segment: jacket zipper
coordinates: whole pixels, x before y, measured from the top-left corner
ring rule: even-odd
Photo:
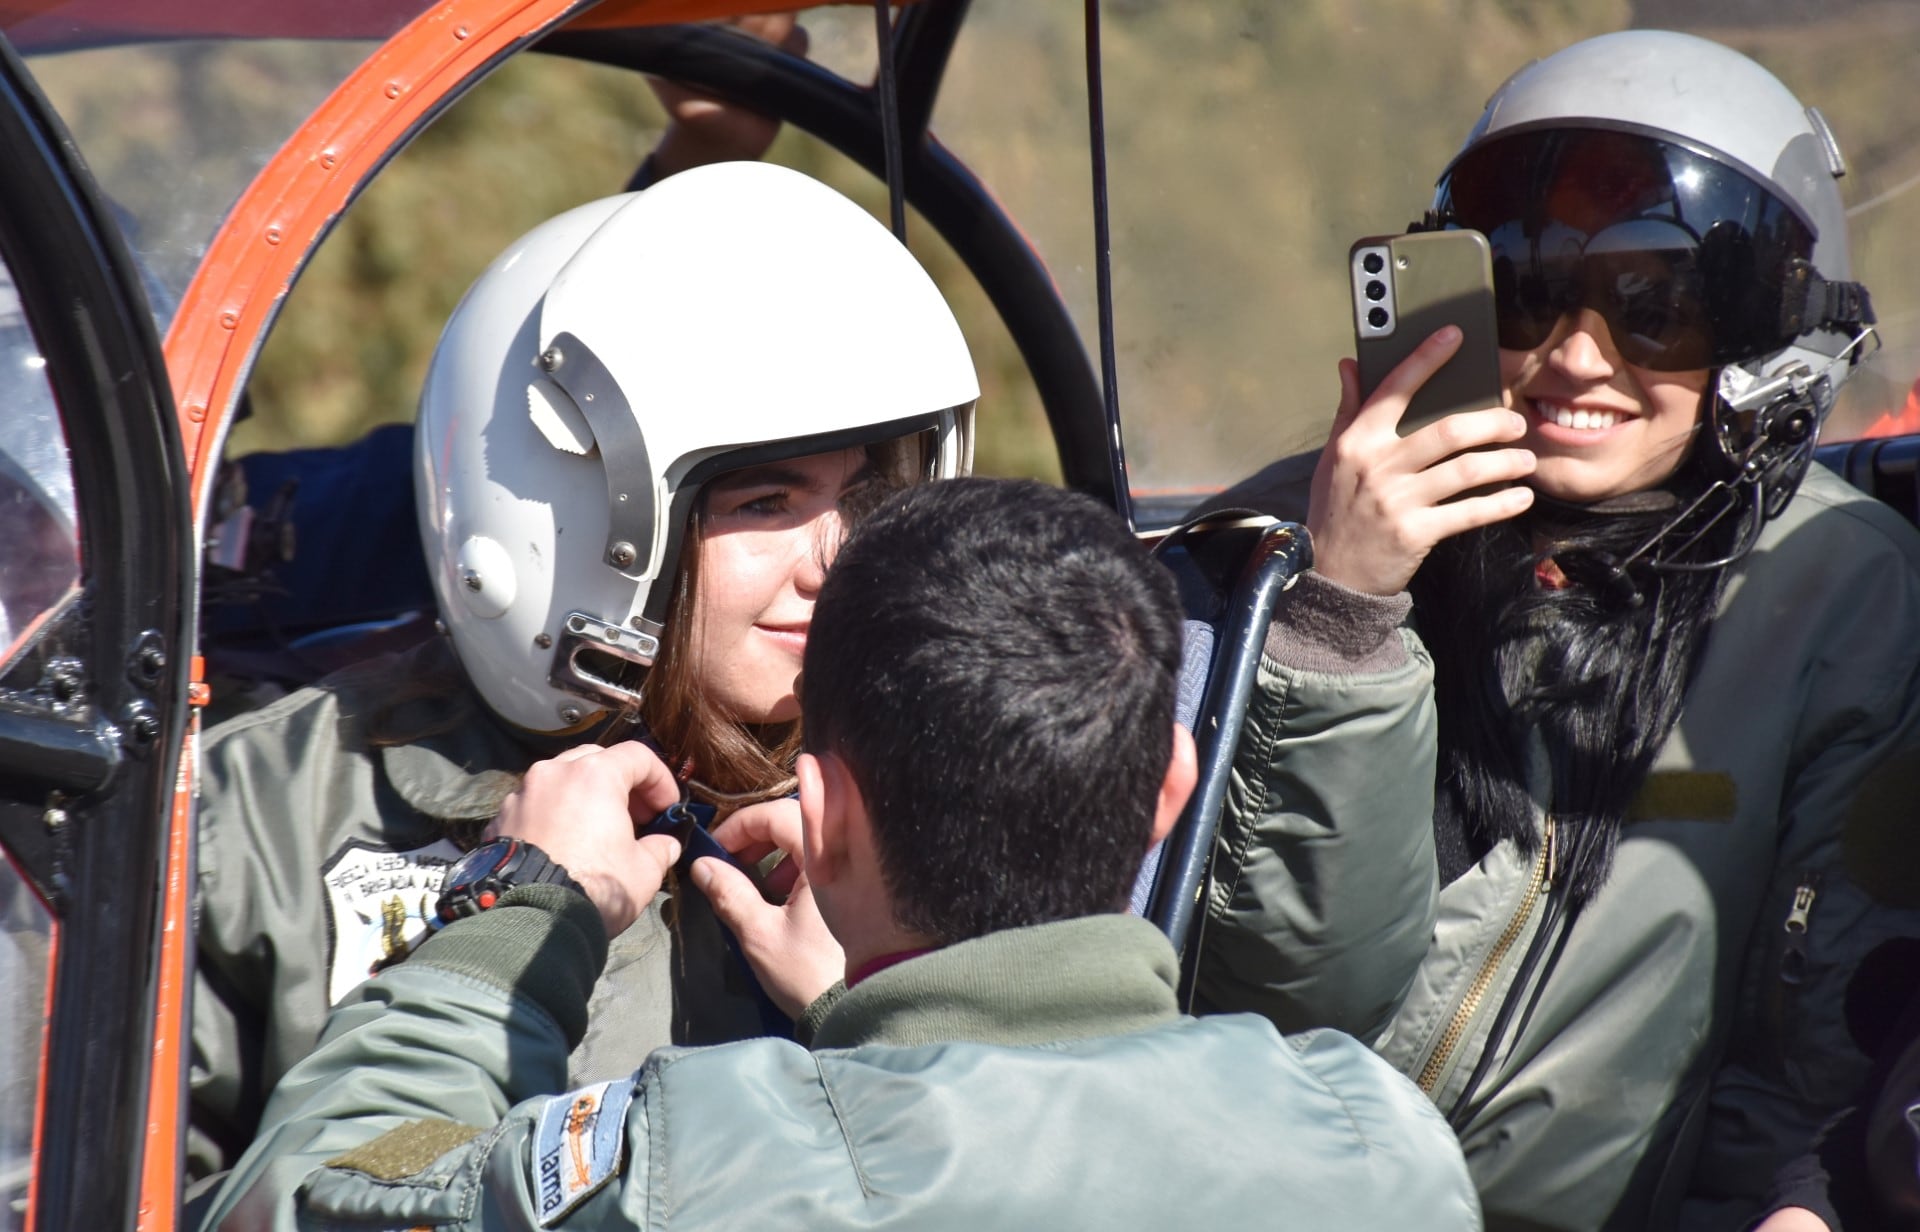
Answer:
[[[1453,1052],[1457,1048],[1503,961],[1523,930],[1536,902],[1551,880],[1555,869],[1554,826],[1552,815],[1545,818],[1545,832],[1542,849],[1535,858],[1529,884],[1517,909],[1486,958],[1434,1050],[1416,1080],[1416,1085],[1431,1098],[1438,1080]]]
[[[1807,937],[1811,911],[1817,898],[1821,879],[1817,872],[1809,871],[1797,887],[1783,926],[1785,937],[1779,976],[1785,984],[1798,985],[1804,978],[1807,959]]]
[[[1820,892],[1822,879],[1817,870],[1806,870],[1796,887],[1781,927],[1773,980],[1768,984],[1765,1005],[1767,1022],[1765,1030],[1770,1046],[1769,1052],[1776,1066],[1786,1066],[1790,1059],[1789,1032],[1798,1010],[1799,987],[1807,976],[1810,918]]]

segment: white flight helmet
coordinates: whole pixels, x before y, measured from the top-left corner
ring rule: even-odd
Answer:
[[[416,446],[418,514],[443,619],[464,667],[490,708],[510,723],[533,732],[569,731],[639,699],[633,666],[650,666],[657,652],[685,532],[702,484],[729,469],[864,444],[907,440],[915,477],[946,478],[969,470],[976,375],[958,324],[933,282],[886,228],[845,197],[799,173],[765,163],[727,163],[690,170],[640,192],[592,202],[547,221],[510,246],[474,284],[447,323],[424,384]]]
[[[1628,362],[1660,370],[1718,369],[1711,442],[1726,483],[1739,486],[1759,521],[1783,507],[1809,462],[1816,432],[1871,334],[1872,311],[1865,289],[1851,281],[1844,210],[1836,182],[1846,169],[1827,122],[1758,63],[1715,42],[1670,31],[1628,31],[1585,40],[1521,69],[1497,90],[1438,184],[1431,222],[1480,229],[1492,243],[1502,345],[1526,350],[1543,342],[1562,313],[1581,303],[1605,315],[1615,342]]]

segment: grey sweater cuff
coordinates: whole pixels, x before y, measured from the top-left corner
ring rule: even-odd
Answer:
[[[817,1032],[835,1006],[848,991],[846,984],[842,981],[837,982],[818,997],[804,1011],[795,1024],[795,1038],[801,1045],[811,1047]]]
[[[1301,574],[1289,592],[1282,596],[1264,642],[1266,654],[1284,667],[1327,674],[1362,674],[1389,671],[1404,665],[1410,658],[1398,631],[1411,609],[1411,597],[1404,591],[1387,598],[1353,590],[1309,570]]]
[[[587,1026],[587,1001],[607,959],[609,942],[598,911],[584,895],[556,884],[531,884],[512,888],[489,910],[446,926],[407,961],[457,973],[536,1001],[564,1031],[570,1049],[579,1045]]]

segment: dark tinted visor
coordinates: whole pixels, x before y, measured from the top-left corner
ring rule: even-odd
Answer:
[[[1610,130],[1557,128],[1491,138],[1457,160],[1438,185],[1435,210],[1442,223],[1485,233],[1492,249],[1500,346],[1527,351],[1547,341],[1562,316],[1585,306],[1601,314],[1626,362],[1662,372],[1716,367],[1777,351],[1793,340],[1786,299],[1803,291],[1790,278],[1795,262],[1811,262],[1814,232],[1783,200],[1747,173],[1686,148],[1648,135]]]

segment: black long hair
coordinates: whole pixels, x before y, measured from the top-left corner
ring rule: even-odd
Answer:
[[[1660,490],[1624,509],[1571,506],[1542,498],[1522,517],[1454,537],[1437,546],[1412,580],[1416,622],[1434,657],[1439,730],[1436,828],[1444,873],[1451,878],[1504,838],[1532,857],[1540,845],[1528,775],[1529,745],[1537,732],[1551,773],[1550,809],[1555,823],[1554,886],[1576,907],[1591,899],[1608,877],[1621,827],[1657,753],[1671,732],[1701,658],[1730,567],[1693,572],[1657,571],[1639,562],[1620,576],[1613,568],[1710,483],[1700,444]],[[1727,517],[1693,545],[1699,560],[1724,556],[1738,532],[1739,518]],[[1561,588],[1541,584],[1536,573],[1549,559],[1567,581]]]

